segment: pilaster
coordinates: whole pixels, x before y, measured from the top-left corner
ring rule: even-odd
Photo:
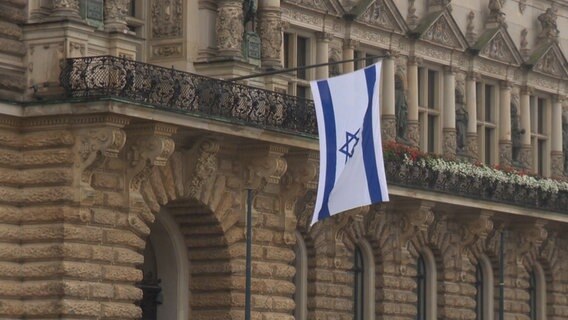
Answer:
[[[532,165],[533,153],[531,143],[531,125],[530,102],[530,96],[532,93],[532,89],[528,87],[522,87],[520,93],[520,114],[521,130],[524,130],[525,133],[521,135],[522,146],[520,152],[519,157],[519,161],[522,166],[527,169],[532,169]]]
[[[562,115],[562,107],[563,97],[557,95],[553,100],[552,107],[551,128],[552,126],[551,135],[551,175],[554,177],[559,177],[563,176],[564,172],[563,140],[562,127],[563,118]]]
[[[343,60],[350,60],[354,59],[354,49],[358,47],[359,45],[359,41],[351,39],[344,39],[343,42]],[[353,72],[355,63],[354,61],[349,61],[351,62],[345,62],[343,65],[343,73],[346,73]]]
[[[58,18],[65,18],[80,19],[79,8],[79,0],[53,0],[53,4],[51,16]]]
[[[457,148],[455,120],[456,121],[455,91],[455,70],[451,67],[447,67],[444,73],[444,97],[443,122],[443,153],[446,157],[455,158]]]
[[[408,135],[408,139],[412,146],[418,147],[420,145],[419,140],[420,135],[418,117],[419,119],[418,100],[418,95],[419,91],[418,86],[418,66],[420,62],[420,59],[415,57],[409,57],[408,62],[407,72],[408,82],[408,129],[407,133]]]
[[[328,63],[329,59],[329,43],[333,38],[333,34],[325,32],[316,32],[316,64]],[[329,77],[329,66],[326,65],[316,68],[316,79],[324,79]]]
[[[396,130],[395,103],[396,105],[395,96],[395,63],[393,57],[389,56],[383,60],[382,89],[382,113],[381,117],[382,121],[382,139],[385,141],[391,141],[396,139],[397,134]],[[407,119],[402,120],[407,122]]]
[[[126,19],[130,2],[136,0],[106,0],[104,6],[104,14],[105,18],[104,22],[106,31],[115,32],[124,32],[128,30]]]
[[[500,122],[499,131],[499,162],[501,165],[508,166],[512,165],[512,152],[511,129],[511,82],[503,81],[500,86],[500,111],[499,124]]]

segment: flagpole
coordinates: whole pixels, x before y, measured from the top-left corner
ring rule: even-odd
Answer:
[[[252,189],[247,189],[247,199],[246,222],[246,252],[245,281],[245,320],[251,320],[251,287],[252,267],[251,263],[252,249],[252,212],[251,208],[252,204]]]
[[[505,231],[503,230],[500,234],[500,253],[499,276],[499,320],[504,320],[504,247],[505,235]]]
[[[238,81],[253,78],[271,75],[286,73],[302,70],[320,67],[325,66],[340,64],[348,62],[354,62],[363,60],[384,58],[390,55],[379,55],[377,56],[370,56],[358,58],[336,61],[329,62],[297,67],[275,70],[243,76],[237,77],[231,79],[227,79],[227,81]]]

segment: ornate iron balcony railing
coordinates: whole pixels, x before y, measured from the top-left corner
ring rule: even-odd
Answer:
[[[317,125],[313,101],[280,93],[198,75],[112,56],[98,56],[96,57],[72,58],[67,60],[59,78],[68,98],[117,98],[147,105],[163,110],[216,118],[221,120],[291,133],[317,136]]]

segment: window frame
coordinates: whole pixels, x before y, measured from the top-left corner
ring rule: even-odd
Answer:
[[[311,65],[315,59],[315,37],[311,32],[293,29],[283,32],[282,50],[284,66],[286,68],[293,68],[298,67],[298,38],[306,39],[305,61],[304,65]],[[311,98],[311,94],[309,81],[314,79],[315,75],[315,69],[304,69],[305,77],[301,78],[298,71],[294,73],[294,74],[288,82],[288,94],[298,96],[298,93],[303,90],[305,98]],[[302,89],[298,89],[300,86]]]
[[[441,116],[443,108],[443,73],[440,67],[436,67],[428,65],[418,66],[418,101],[420,132],[419,146],[421,150],[430,153],[441,153],[441,139],[442,135],[441,122]],[[430,90],[430,73],[434,71],[434,81],[435,88]]]
[[[551,126],[549,125],[551,122],[552,100],[549,96],[542,94],[536,94],[530,96],[530,108],[531,130],[530,135],[533,158],[533,173],[538,174],[545,177],[549,177],[551,173],[551,167],[550,163],[551,159],[550,155],[551,149]],[[542,106],[540,103],[542,100]]]
[[[476,106],[477,120],[478,148],[479,152],[479,161],[489,166],[497,164],[499,161],[498,153],[499,154],[498,132],[500,95],[500,88],[498,82],[489,80],[484,79],[476,82],[476,98],[477,104]],[[488,99],[487,90],[489,86],[491,89],[488,105]],[[489,109],[491,114],[486,114]]]

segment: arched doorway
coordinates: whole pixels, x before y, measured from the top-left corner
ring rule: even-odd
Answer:
[[[176,223],[165,209],[156,216],[156,220],[151,227],[151,231],[146,243],[146,247],[144,252],[143,279],[139,286],[143,292],[143,298],[140,303],[143,314],[142,320],[187,320],[189,315],[189,262],[183,237]]]

